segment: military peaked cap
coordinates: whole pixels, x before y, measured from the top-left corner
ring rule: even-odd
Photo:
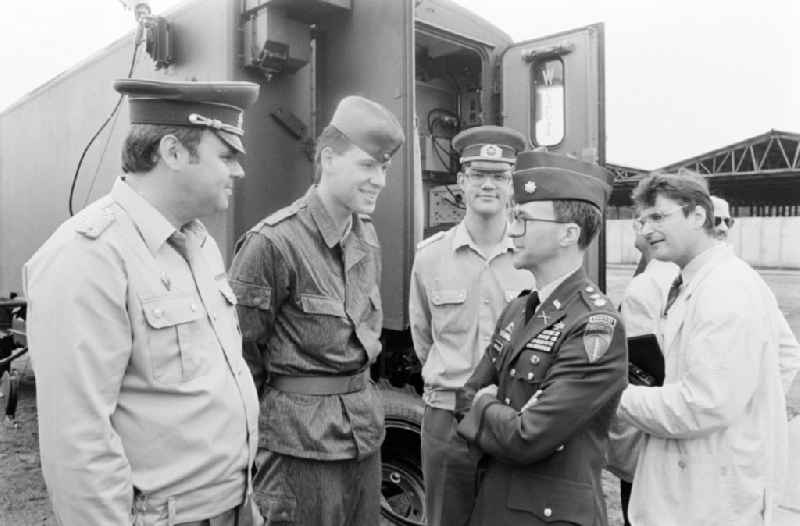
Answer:
[[[513,129],[500,126],[486,125],[467,129],[461,132],[453,138],[452,143],[453,149],[460,153],[460,163],[476,161],[504,162],[514,165],[518,154],[527,147],[527,141],[522,134]]]
[[[329,124],[335,128],[343,134],[355,145],[380,162],[386,162],[393,156],[403,143],[405,139],[402,127],[394,115],[383,106],[371,100],[358,96],[346,96],[339,103]]]
[[[114,89],[122,94],[127,95],[130,108],[130,120],[132,124],[144,124],[203,127],[212,130],[226,143],[239,152],[245,152],[241,139],[244,133],[243,126],[243,110],[258,99],[259,85],[249,82],[193,82],[161,81],[134,79],[119,79],[114,81]]]
[[[520,154],[517,159],[517,164],[513,177],[515,202],[519,204],[534,201],[575,200],[587,202],[602,210],[605,206],[612,190],[608,183],[611,179],[610,173],[599,165],[548,152],[527,151]]]

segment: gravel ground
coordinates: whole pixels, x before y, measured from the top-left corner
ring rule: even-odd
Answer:
[[[35,404],[35,389],[33,377],[26,360],[20,359],[14,365],[24,371],[17,416],[17,427],[10,426],[6,423],[0,424],[0,526],[55,525],[40,470]],[[760,272],[776,294],[782,309],[796,335],[800,335],[800,271],[783,271],[765,270]],[[631,266],[614,266],[607,269],[608,295],[617,303],[620,299],[633,271]],[[619,506],[618,480],[605,472],[604,477],[604,488],[606,492],[610,526],[622,526],[622,521]],[[796,408],[800,408],[800,389],[795,389],[791,404]],[[4,400],[0,400],[0,405],[4,405]]]

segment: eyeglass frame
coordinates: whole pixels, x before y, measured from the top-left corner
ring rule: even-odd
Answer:
[[[523,226],[522,232],[518,235],[513,235],[509,234],[509,237],[523,237],[527,232],[527,223],[536,221],[559,224],[565,224],[574,223],[574,221],[568,221],[562,220],[527,217],[520,217],[520,212],[517,204],[511,210],[511,224],[512,224],[518,221],[522,222]]]
[[[660,211],[652,212],[643,217],[639,216],[632,219],[634,231],[639,232],[649,223],[654,226],[662,224],[667,218],[679,210],[685,210],[689,205],[686,204],[682,205],[677,205],[670,210],[662,212]]]
[[[729,216],[725,217],[721,216],[714,216],[714,227],[718,227],[724,222],[727,228],[732,228],[735,222],[734,218]]]
[[[461,172],[469,182],[473,184],[479,184],[489,179],[494,183],[499,185],[503,184],[507,185],[511,183],[513,179],[513,170],[510,169],[498,171],[484,170],[475,170],[474,168],[468,167]],[[502,174],[502,178],[498,180],[498,174]]]

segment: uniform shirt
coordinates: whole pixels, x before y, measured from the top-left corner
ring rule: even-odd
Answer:
[[[618,416],[647,433],[635,470],[629,515],[633,524],[671,524],[737,525],[770,524],[781,494],[786,461],[787,433],[784,401],[779,362],[779,331],[775,298],[758,274],[723,245],[716,245],[696,257],[683,270],[683,288],[662,323],[665,361],[665,381],[663,387],[629,386],[623,395]]]
[[[678,266],[673,263],[653,259],[648,264],[643,272],[633,278],[626,288],[621,305],[621,311],[625,324],[627,338],[647,334],[659,335],[659,323],[666,304],[667,295],[672,283],[679,272]]]
[[[430,406],[452,410],[455,402],[455,390],[461,387],[473,371],[489,341],[498,317],[505,306],[523,290],[532,288],[534,283],[533,275],[528,271],[515,269],[512,264],[514,246],[510,238],[506,237],[490,252],[485,255],[475,244],[462,221],[447,232],[437,234],[419,244],[411,274],[409,305],[410,328],[416,354],[423,365],[422,373],[425,383],[424,401]]]
[[[239,301],[238,309],[247,358],[261,395],[260,444],[271,451],[298,457],[325,460],[364,458],[379,449],[384,437],[382,402],[372,383],[363,391],[339,395],[321,396],[287,393],[268,387],[268,373],[295,376],[352,375],[367,368],[381,350],[382,313],[379,286],[381,268],[380,249],[373,225],[366,216],[354,215],[349,233],[343,239],[313,187],[304,197],[260,222],[242,238],[230,269],[231,283]]]
[[[241,338],[236,323],[234,303],[219,250],[201,223],[194,221],[183,227],[192,267],[167,240],[176,230],[161,214],[120,179],[108,194],[63,224],[26,264],[23,277],[28,303],[28,340],[37,381],[42,469],[56,515],[61,524],[101,525],[130,524],[134,493],[138,496],[135,508],[161,509],[165,517],[170,506],[177,523],[207,518],[239,504],[244,496],[247,473],[255,454],[258,409],[256,393],[241,352]]]
[[[580,268],[565,278],[558,279],[543,288],[544,301],[529,321],[525,322],[526,297],[517,298],[501,313],[491,344],[471,377],[458,395],[457,411],[466,413],[458,428],[458,433],[490,457],[472,518],[474,524],[545,524],[550,522],[603,525],[607,523],[602,492],[601,470],[604,465],[608,425],[627,381],[627,355],[624,327],[612,304]],[[484,394],[471,403],[477,391],[490,384],[498,385],[496,397]]]

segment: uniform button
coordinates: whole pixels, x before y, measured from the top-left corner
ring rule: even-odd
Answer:
[[[506,397],[505,399],[505,403],[508,405],[510,405],[511,401],[510,398]]]
[[[157,308],[153,310],[153,313],[154,317],[158,318],[162,316],[163,312],[160,308]]]
[[[535,365],[539,363],[540,363],[540,359],[537,355],[533,355],[530,359],[530,362]]]
[[[552,509],[550,508],[545,508],[543,512],[545,516],[546,517],[550,517],[552,514]]]
[[[591,286],[587,286],[585,289],[585,291],[591,293],[592,291],[593,293],[595,289]]]
[[[511,376],[514,376],[516,372],[516,370],[512,368],[509,372],[510,377]]]
[[[482,304],[488,305],[490,302],[488,298],[483,298],[482,302],[484,303]]]
[[[497,359],[498,358],[494,357],[491,359],[492,363],[496,363]]]
[[[197,305],[193,303],[190,306],[190,308],[192,312],[196,312],[197,310]]]
[[[533,372],[529,372],[527,375],[527,379],[530,380],[534,378],[534,374]]]
[[[559,452],[564,450],[565,448],[564,444],[560,444],[557,448],[556,451]]]

